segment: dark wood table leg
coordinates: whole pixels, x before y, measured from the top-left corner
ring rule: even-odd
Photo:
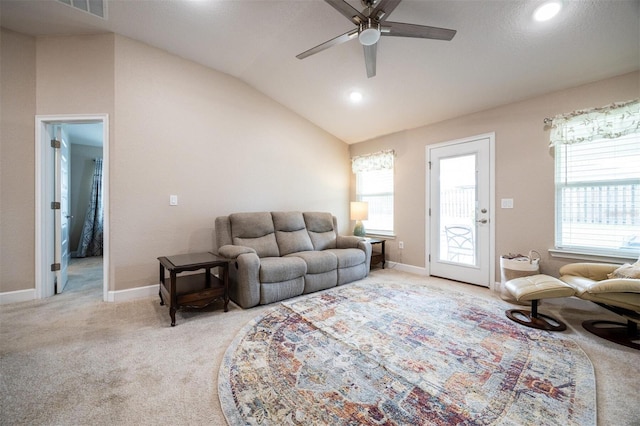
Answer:
[[[161,262],[160,264],[159,275],[160,284],[159,289],[160,304],[161,306],[165,304],[165,303],[162,296],[162,288],[165,284],[165,269]]]
[[[170,274],[171,278],[171,286],[170,295],[171,299],[170,303],[170,307],[171,327],[175,326],[176,321],[175,316],[177,309],[177,290],[176,281],[177,279],[176,274],[173,270]]]
[[[381,252],[382,254],[382,269],[384,269],[386,259],[385,254],[385,245],[386,241],[384,239],[381,244],[382,248]]]

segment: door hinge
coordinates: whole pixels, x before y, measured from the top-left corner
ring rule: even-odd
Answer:
[[[431,256],[429,253],[428,257],[428,261],[430,264],[431,260]]]
[[[51,265],[51,271],[59,271],[61,268],[61,264],[59,263],[54,263],[52,264]]]
[[[61,148],[61,142],[55,139],[52,139],[51,142],[51,147],[54,148]]]
[[[432,162],[430,161],[428,162],[429,168],[430,171],[432,167]]]
[[[61,203],[59,202],[51,202],[51,209],[56,210],[62,209],[61,208]]]

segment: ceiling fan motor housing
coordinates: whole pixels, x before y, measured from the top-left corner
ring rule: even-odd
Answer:
[[[378,4],[380,0],[361,0],[361,3],[363,7],[368,8],[372,8],[376,6],[376,4]]]

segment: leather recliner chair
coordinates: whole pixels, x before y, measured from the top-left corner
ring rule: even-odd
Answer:
[[[640,324],[640,279],[632,278],[609,278],[622,265],[598,263],[572,263],[560,268],[560,279],[571,286],[576,290],[575,296],[595,303],[625,318],[626,323],[603,320],[589,320],[582,323],[583,327],[590,332],[610,341],[640,350],[640,334],[638,330],[638,324]]]

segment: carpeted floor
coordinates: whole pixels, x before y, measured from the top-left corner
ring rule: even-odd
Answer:
[[[237,334],[249,321],[275,307],[271,306],[243,310],[232,304],[226,314],[218,303],[202,310],[178,311],[176,327],[171,328],[168,307],[159,305],[158,297],[116,304],[102,302],[102,285],[69,287],[65,293],[48,299],[0,306],[0,425],[105,425],[154,424],[225,425],[218,397],[217,378],[223,355]],[[598,425],[640,425],[640,405],[637,400],[640,371],[640,352],[604,341],[585,332],[580,325],[583,318],[616,318],[600,307],[582,300],[572,298],[545,301],[540,310],[557,316],[567,322],[569,328],[561,334],[572,339],[584,350],[595,367]],[[387,269],[374,271],[362,284],[401,281],[409,285],[420,286],[427,282],[441,289],[452,289],[474,298],[492,300],[505,308],[511,306],[486,289],[438,279],[422,277]]]

